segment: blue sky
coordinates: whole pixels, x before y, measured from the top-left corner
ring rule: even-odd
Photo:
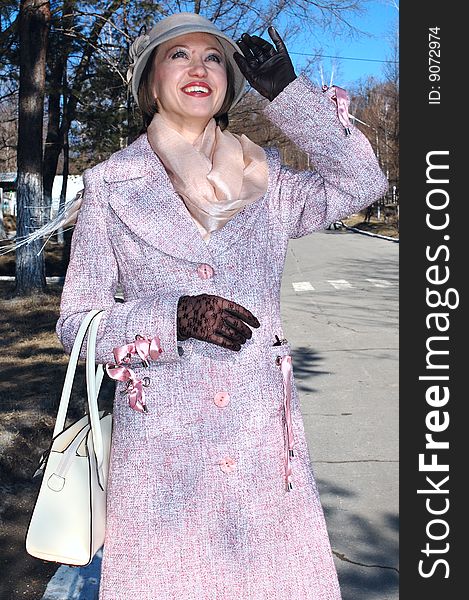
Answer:
[[[392,0],[370,1],[366,5],[366,13],[357,16],[349,20],[359,29],[368,33],[369,37],[362,35],[350,40],[344,36],[332,38],[330,34],[318,34],[317,39],[305,39],[287,43],[287,47],[289,51],[297,73],[302,69],[307,58],[295,53],[313,53],[320,47],[323,54],[329,56],[320,59],[325,81],[329,85],[332,70],[334,70],[333,83],[346,87],[360,79],[372,76],[382,79],[384,62],[372,62],[392,59],[391,42],[393,27],[398,21],[398,10]],[[313,68],[311,76],[317,83],[321,83],[320,67]],[[373,59],[371,60],[350,60],[344,57],[357,59]],[[338,59],[328,58],[333,56],[345,58]]]

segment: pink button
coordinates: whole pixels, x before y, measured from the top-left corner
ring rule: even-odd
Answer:
[[[214,403],[219,407],[225,407],[229,404],[230,400],[230,395],[226,392],[218,392],[214,397]]]
[[[223,459],[219,462],[220,467],[223,472],[228,474],[233,472],[235,470],[236,466],[236,462],[232,459],[228,457]]]
[[[214,271],[212,267],[210,265],[206,264],[202,264],[198,266],[197,271],[199,278],[204,279],[209,279],[213,277],[214,275]]]

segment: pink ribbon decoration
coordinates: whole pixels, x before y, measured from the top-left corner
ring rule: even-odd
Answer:
[[[345,129],[345,133],[346,137],[351,135],[352,131],[352,127],[349,119],[348,104],[349,104],[348,99],[347,93],[344,89],[337,86],[333,86],[330,88],[325,83],[322,87],[322,92],[326,92],[330,89],[334,90],[330,100],[334,101],[337,107],[337,115],[339,120]]]
[[[162,352],[159,337],[149,338],[144,338],[143,336],[137,335],[134,343],[124,345],[113,349],[113,353],[116,364],[107,363],[105,366],[108,376],[116,381],[128,382],[125,391],[128,395],[128,399],[130,408],[144,413],[148,412],[146,406],[143,388],[149,384],[149,380],[146,376],[143,381],[138,378],[133,370],[128,366],[131,362],[132,356],[137,355],[141,360],[144,367],[149,367],[149,360],[156,360]]]
[[[351,124],[349,119],[347,94],[345,90],[337,86],[334,86],[335,94],[332,98],[334,99],[337,105],[337,113],[339,120],[344,127],[346,136],[350,136],[352,131],[351,128]]]
[[[293,430],[291,414],[292,379],[292,360],[291,356],[287,355],[281,358],[280,365],[283,378],[284,390],[284,404],[285,426],[285,445],[286,449],[285,462],[285,473],[287,490],[291,490],[293,486],[291,481],[292,477],[292,473],[291,458],[294,457],[294,452],[293,448],[294,444]]]
[[[143,364],[147,366],[149,359],[153,360],[157,360],[162,351],[159,338],[157,337],[146,339],[141,336],[137,335],[135,342],[135,351],[137,355],[141,358]]]

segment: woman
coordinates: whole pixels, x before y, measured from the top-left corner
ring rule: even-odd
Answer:
[[[100,600],[241,600],[338,600],[340,593],[321,506],[311,468],[296,388],[292,378],[290,350],[281,327],[279,299],[282,270],[289,238],[304,236],[370,204],[385,191],[386,181],[364,136],[357,130],[350,131],[342,90],[317,90],[303,74],[297,78],[286,50],[274,28],[268,30],[275,45],[245,33],[237,45],[202,16],[183,13],[161,20],[148,35],[139,37],[132,47],[131,85],[148,128],[134,143],[85,173],[85,194],[74,234],[71,258],[64,287],[57,332],[66,350],[70,349],[83,316],[92,308],[105,308],[97,345],[97,361],[108,364],[108,374],[117,379],[132,378],[117,383],[108,495],[108,509],[100,591]],[[226,132],[227,112],[242,96],[245,78],[271,102],[264,114],[309,155],[315,170],[298,173],[281,165],[277,149],[262,150],[245,137]],[[142,337],[153,351],[140,358],[135,349]],[[115,302],[116,286],[121,285],[125,302]]]

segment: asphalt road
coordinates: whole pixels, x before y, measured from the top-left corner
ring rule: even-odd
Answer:
[[[324,508],[344,600],[396,600],[398,596],[398,243],[353,233],[326,231],[290,242],[282,289],[282,311],[285,333],[292,346],[294,372],[298,385],[310,453]]]
[[[285,333],[292,347],[294,372],[299,390],[310,453],[324,508],[344,600],[398,600],[398,592],[398,243],[353,233],[325,231],[291,242],[286,262],[282,290],[282,313]],[[90,567],[81,570],[61,567],[44,595],[44,600],[91,600],[96,597],[99,577],[99,555]]]

